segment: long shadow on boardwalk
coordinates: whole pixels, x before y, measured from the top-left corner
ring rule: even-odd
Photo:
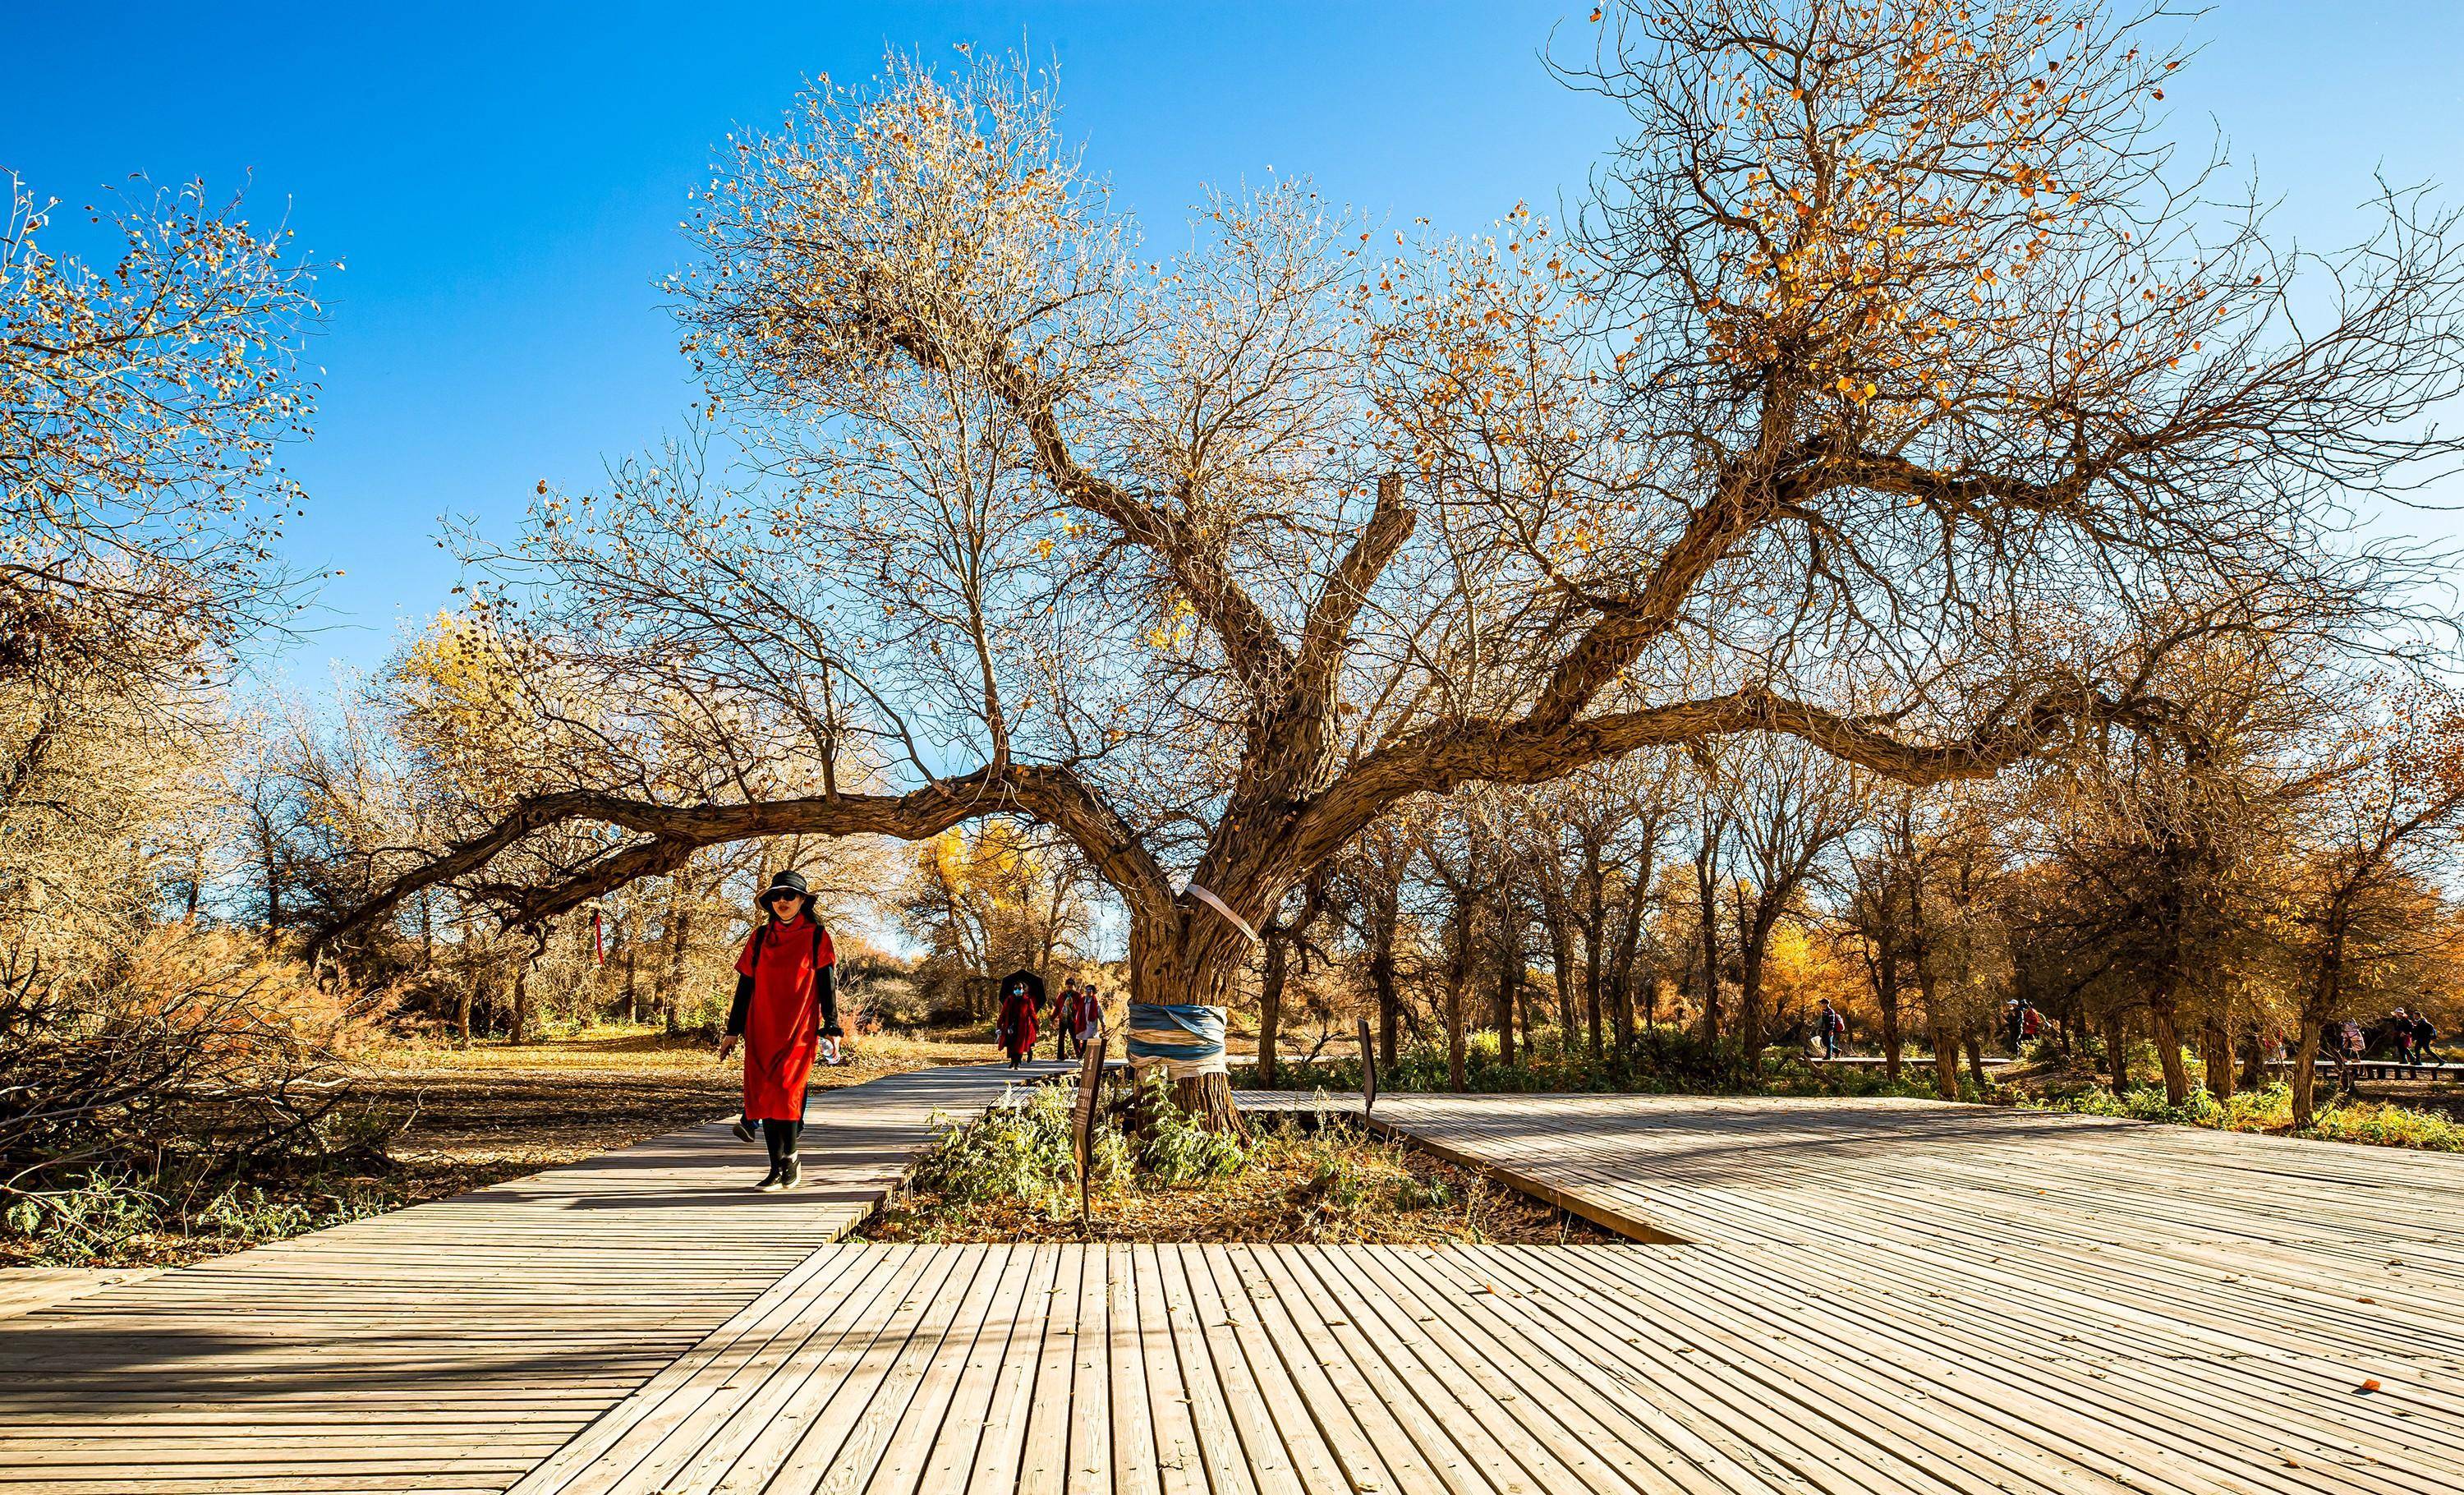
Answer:
[[[751,1193],[760,1154],[715,1123],[502,1185],[187,1267],[0,1322],[0,1491],[125,1492],[155,1490],[501,1489],[864,1218],[928,1133],[932,1116],[987,1105],[1014,1076],[973,1066],[905,1075],[815,1095],[807,1115],[808,1188],[781,1196]]]

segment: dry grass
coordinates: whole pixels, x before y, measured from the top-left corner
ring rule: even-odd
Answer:
[[[525,1045],[372,1043],[351,1055],[355,1135],[337,1139],[326,1155],[280,1160],[209,1195],[182,1196],[143,1177],[106,1177],[70,1202],[89,1227],[75,1243],[55,1232],[16,1238],[0,1229],[0,1264],[167,1265],[189,1262],[487,1186],[734,1113],[740,1100],[740,1061],[719,1062],[714,1044],[639,1028],[608,1028]],[[836,1088],[938,1064],[990,1062],[998,1054],[989,1043],[870,1034],[853,1045],[848,1065],[815,1067],[814,1088]]]
[[[1095,1190],[1087,1229],[1081,1230],[1073,1204],[1060,1211],[1013,1198],[962,1202],[941,1192],[913,1188],[897,1196],[861,1233],[869,1240],[910,1242],[1220,1242],[1361,1243],[1544,1243],[1614,1242],[1622,1239],[1498,1183],[1413,1149],[1333,1122],[1313,1132],[1288,1120],[1259,1129],[1244,1166],[1222,1177],[1169,1188],[1122,1176]]]
[[[653,1030],[610,1028],[517,1047],[497,1042],[472,1046],[392,1044],[357,1056],[360,1088],[403,1117],[405,1128],[384,1150],[412,1179],[411,1203],[584,1158],[611,1149],[732,1114],[740,1104],[740,1060],[720,1061],[708,1042],[670,1038]],[[999,1053],[991,1044],[874,1033],[855,1042],[844,1065],[814,1066],[813,1088],[834,1088],[936,1065],[991,1062]]]

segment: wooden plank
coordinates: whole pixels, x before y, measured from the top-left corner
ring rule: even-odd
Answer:
[[[1112,1453],[1111,1487],[1114,1495],[1160,1495],[1163,1485],[1160,1469],[1163,1458],[1157,1441],[1146,1364],[1147,1338],[1139,1313],[1132,1253],[1128,1246],[1113,1244],[1103,1247],[1106,1285],[1103,1352],[1108,1372],[1107,1434]]]
[[[1205,1495],[1211,1488],[1196,1409],[1195,1393],[1186,1379],[1155,1247],[1141,1243],[1128,1249],[1143,1369],[1146,1373],[1149,1418],[1153,1429],[1159,1480],[1167,1495]]]
[[[1011,1247],[1026,1256],[1029,1269],[1018,1291],[1001,1306],[1009,1347],[994,1379],[994,1386],[965,1488],[979,1493],[1014,1490],[1023,1457],[1036,1376],[1041,1366],[1045,1327],[1062,1252],[1051,1245]]]
[[[942,1419],[942,1435],[934,1441],[919,1490],[926,1495],[952,1495],[965,1488],[988,1426],[1001,1369],[1009,1361],[1020,1316],[1016,1309],[1025,1291],[1034,1256],[1024,1246],[999,1246],[1000,1267],[992,1296],[953,1381],[948,1409]]]
[[[933,1115],[988,1104],[1013,1077],[985,1066],[931,1071],[813,1095],[805,1142],[808,1187],[783,1195],[754,1194],[759,1156],[715,1123],[460,1197],[82,1293],[37,1310],[0,1315],[0,1488],[53,1487],[55,1469],[121,1492],[273,1487],[296,1477],[304,1488],[506,1488],[545,1456],[693,1355],[713,1353],[712,1337],[866,1216],[929,1133]],[[408,1416],[417,1436],[389,1434]]]
[[[2464,1218],[2464,1160],[1926,1103],[1777,1103],[1617,1097],[1406,1097],[1380,1117],[1416,1138],[1546,1178],[1554,1189],[1707,1245],[1655,1254],[1510,1252],[1492,1257],[1502,1270],[1549,1262],[1617,1268],[1627,1322],[1662,1319],[1759,1388],[1730,1418],[1821,1396],[1900,1456],[2005,1487],[2061,1487],[2075,1466],[2142,1488],[2155,1476],[2181,1489],[2409,1489],[2464,1482],[2464,1404],[2455,1386],[2464,1272],[2445,1232]],[[1558,1331],[1602,1364],[1635,1356],[1577,1311]],[[2375,1365],[2387,1390],[2361,1398],[2353,1390]],[[1793,1437],[1786,1422],[1753,1435],[1758,1449]],[[1666,1362],[1636,1362],[1636,1375],[1669,1375]]]

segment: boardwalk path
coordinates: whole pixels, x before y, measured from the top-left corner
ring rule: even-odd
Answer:
[[[2464,1489],[2464,1157],[1930,1103],[1413,1095],[1379,1102],[1380,1119],[1452,1154],[1494,1164],[1579,1204],[1588,1216],[1691,1242],[1652,1251],[1650,1270],[1600,1269],[1596,1253],[1582,1257],[1594,1305],[1635,1342],[1616,1356],[1637,1379],[1700,1393],[1772,1428],[1760,1448],[1802,1447],[1819,1464],[1861,1451],[1952,1483],[2043,1488],[2453,1490]]]
[[[0,1491],[500,1490],[862,1219],[925,1136],[934,1111],[979,1109],[998,1094],[1006,1071],[988,1066],[944,1068],[814,1094],[804,1148],[812,1185],[790,1195],[751,1195],[761,1154],[715,1123],[461,1197],[260,1247],[0,1321]]]
[[[1528,1491],[2428,1491],[2464,1489],[2464,1160],[1922,1103],[1391,1096],[1380,1119],[1685,1244],[1449,1249],[1238,1246],[821,1246],[766,1201],[707,1187],[742,1155],[696,1132],[649,1145],[629,1182],[535,1179],[530,1207],[480,1206],[399,1238],[355,1226],[286,1248],[319,1271],[237,1257],[0,1326],[0,1480],[43,1489],[517,1489],[526,1495],[704,1490]],[[567,1219],[602,1191],[632,1201],[605,1232]]]

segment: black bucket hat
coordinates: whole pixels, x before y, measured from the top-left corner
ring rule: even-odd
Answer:
[[[781,892],[791,892],[803,897],[809,906],[811,898],[805,879],[795,870],[782,870],[776,874],[770,885],[760,895],[757,902],[758,907],[767,910],[773,898]]]

